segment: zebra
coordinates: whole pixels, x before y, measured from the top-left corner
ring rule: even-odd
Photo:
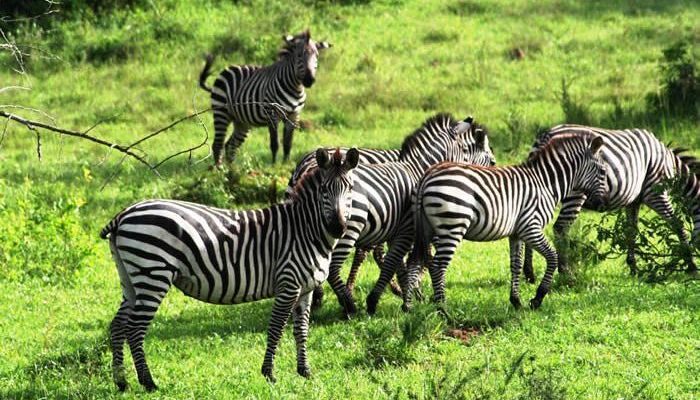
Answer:
[[[390,245],[379,279],[371,297],[378,301],[382,291],[403,261],[403,256],[410,250],[413,234],[413,226],[410,208],[411,193],[424,171],[434,164],[446,160],[476,162],[489,165],[494,161],[485,132],[474,135],[471,119],[460,122],[448,114],[438,114],[424,121],[421,127],[405,138],[401,148],[400,162],[379,164],[360,164],[355,171],[355,189],[353,193],[352,209],[346,233],[340,240],[333,251],[328,280],[336,295],[347,318],[357,312],[352,294],[343,283],[338,272],[353,247],[366,248],[386,242]],[[368,307],[368,312],[373,313],[376,309]]]
[[[351,293],[353,292],[356,278],[360,266],[366,258],[367,253],[371,251],[377,265],[383,264],[384,254],[384,244],[380,244],[375,246],[366,248],[356,248],[346,286]],[[399,161],[400,149],[383,149],[361,148],[360,153],[359,162],[363,164],[379,164]],[[284,196],[289,197],[292,193],[297,181],[302,176],[309,170],[316,167],[315,153],[309,152],[301,158],[292,174],[290,177]],[[322,286],[318,286],[314,291],[312,309],[317,309],[321,307],[324,294]],[[395,281],[391,281],[391,289],[396,295],[401,295],[401,291],[398,285]],[[349,149],[341,147],[340,150],[342,155]],[[333,150],[329,148],[328,151]]]
[[[346,287],[351,294],[353,292],[358,272],[361,265],[366,258],[368,252],[372,251],[373,257],[377,265],[381,270],[384,260],[384,244],[380,244],[372,247],[364,248],[356,248],[346,283]],[[365,164],[376,164],[394,162],[398,162],[400,158],[401,149],[384,149],[360,148],[360,163]],[[309,169],[315,167],[316,163],[314,153],[310,152],[301,158],[291,176],[289,180],[286,192],[288,194],[293,188],[297,180],[301,176]],[[469,116],[463,121],[471,124],[472,130],[475,135],[488,134],[487,128],[483,125],[473,121],[473,117]],[[312,309],[320,308],[324,294],[322,287],[318,287],[314,292]],[[404,295],[397,281],[391,279],[390,284],[390,288],[393,293],[398,296]],[[486,157],[483,161],[475,160],[478,163],[495,163],[491,153],[491,157]],[[347,151],[347,148],[341,148],[341,152]],[[492,154],[492,148],[488,149]]]
[[[201,88],[211,93],[211,100],[214,117],[215,136],[212,147],[215,166],[220,167],[225,153],[227,162],[231,162],[235,159],[236,153],[252,127],[267,126],[269,131],[269,144],[274,164],[278,149],[278,124],[281,118],[284,124],[283,141],[284,162],[288,160],[292,144],[294,130],[306,100],[305,89],[314,85],[320,51],[333,46],[327,42],[316,42],[312,40],[310,32],[307,30],[296,35],[283,37],[285,44],[279,52],[277,61],[273,64],[263,67],[247,65],[232,65],[221,72],[211,87],[206,86],[206,80],[209,75],[214,56],[208,55],[203,69],[200,74],[199,83]],[[234,126],[234,132],[223,147],[228,127],[232,122]]]
[[[566,272],[565,234],[578,216],[582,208],[591,210],[608,211],[624,208],[626,213],[629,226],[634,228],[627,237],[628,251],[626,260],[632,274],[637,274],[635,251],[635,242],[639,209],[643,203],[669,222],[678,220],[672,208],[668,192],[657,190],[658,185],[667,179],[679,175],[686,178],[686,197],[696,199],[693,211],[694,227],[693,238],[697,238],[700,231],[700,184],[696,175],[690,172],[689,167],[695,160],[677,154],[662,143],[649,131],[642,129],[610,130],[578,125],[560,125],[552,128],[538,138],[531,151],[535,152],[552,138],[562,134],[587,134],[591,132],[605,138],[606,145],[601,154],[608,166],[607,173],[607,184],[609,188],[608,202],[600,207],[595,207],[588,201],[584,193],[574,192],[567,195],[562,202],[561,211],[554,225],[555,243],[559,245],[559,272]],[[532,264],[532,248],[526,246],[523,270],[527,281],[533,283],[535,279]],[[692,273],[698,271],[689,250],[686,255],[687,272]],[[671,224],[682,228],[677,231],[680,241],[690,248],[688,237],[681,224]]]
[[[444,303],[445,272],[461,239],[476,241],[491,241],[509,237],[511,271],[512,275],[510,301],[515,308],[521,307],[518,276],[520,272],[523,242],[533,247],[547,259],[547,270],[530,305],[534,310],[539,307],[548,291],[557,262],[557,254],[543,234],[543,228],[552,217],[556,206],[572,189],[588,194],[590,202],[601,203],[606,193],[605,164],[599,152],[605,142],[602,137],[589,132],[581,135],[564,134],[554,137],[522,164],[508,167],[482,167],[458,163],[442,163],[428,170],[418,185],[413,202],[415,217],[415,242],[408,269],[407,287],[411,288],[415,285],[419,267],[427,258],[428,247],[432,241],[436,248],[429,270],[434,291],[433,300],[438,303]],[[410,289],[404,299],[404,308],[410,307]]]
[[[132,205],[121,212],[104,227],[100,234],[103,239],[109,237],[110,248],[120,277],[123,297],[121,305],[110,326],[111,345],[113,354],[113,378],[120,392],[127,387],[123,364],[123,345],[127,339],[140,383],[149,391],[157,389],[147,365],[143,348],[144,336],[162,300],[172,284],[188,296],[213,304],[234,304],[274,297],[268,332],[267,346],[261,372],[269,380],[274,382],[273,361],[284,327],[292,313],[297,347],[297,372],[304,377],[311,376],[306,353],[310,303],[314,288],[326,279],[332,250],[338,239],[344,234],[351,209],[353,172],[358,162],[358,151],[350,148],[344,160],[338,151],[331,158],[325,150],[319,149],[317,153],[318,168],[305,174],[297,184],[292,199],[268,208],[244,211],[233,211],[175,200],[148,200]]]

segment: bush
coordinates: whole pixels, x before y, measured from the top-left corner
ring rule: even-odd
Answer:
[[[660,65],[660,71],[662,79],[661,86],[659,93],[650,93],[647,98],[650,107],[654,110],[672,115],[695,117],[700,116],[700,84],[698,80],[697,65],[692,52],[692,43],[686,39],[677,42],[663,51],[663,59]]]
[[[681,196],[682,190],[682,179],[676,178],[667,181],[654,190],[669,190],[676,215],[679,219],[680,224],[669,223],[654,213],[640,213],[638,227],[635,244],[636,248],[636,270],[631,268],[630,272],[650,282],[659,282],[667,279],[674,274],[686,270],[686,259],[689,251],[696,258],[700,257],[700,251],[697,247],[689,249],[680,241],[676,232],[682,227],[687,233],[692,225],[690,209],[690,199],[686,199]],[[604,216],[600,224],[596,224],[598,231],[598,240],[609,242],[609,248],[601,251],[602,256],[613,257],[627,254],[626,238],[628,234],[634,233],[635,227],[629,226],[624,210],[620,210],[614,213],[609,213]]]
[[[4,193],[0,200],[0,238],[0,274],[6,279],[13,281],[23,281],[29,279],[40,279],[47,283],[70,284],[78,271],[84,267],[92,266],[95,260],[97,235],[88,235],[80,223],[80,212],[84,201],[78,197],[60,198],[47,205],[45,201],[49,194],[35,191],[29,181],[18,187],[11,187],[5,180],[0,180],[0,193]]]

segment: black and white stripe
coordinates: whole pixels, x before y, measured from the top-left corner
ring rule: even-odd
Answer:
[[[459,243],[464,239],[475,241],[491,241],[506,237],[510,240],[512,282],[510,301],[516,307],[520,307],[519,284],[523,242],[532,247],[547,258],[547,270],[535,296],[530,303],[533,308],[539,307],[549,288],[557,263],[557,254],[543,234],[543,228],[553,216],[555,206],[573,189],[590,195],[590,200],[601,199],[605,194],[605,165],[598,153],[605,140],[590,133],[583,135],[558,135],[523,164],[510,167],[480,167],[459,163],[444,163],[431,168],[419,183],[414,201],[416,228],[415,244],[409,269],[408,286],[412,287],[415,283],[419,265],[425,261],[431,241],[437,248],[431,263],[430,271],[434,292],[434,301],[444,302],[445,272]],[[408,296],[406,307],[411,304]]]
[[[577,125],[558,125],[539,137],[533,147],[532,152],[536,152],[552,138],[562,134],[571,135],[587,135],[591,133],[601,136],[607,145],[603,148],[601,155],[607,166],[607,184],[609,188],[609,194],[606,204],[594,208],[588,201],[585,194],[577,192],[570,193],[563,199],[560,213],[554,225],[554,230],[557,237],[556,243],[566,243],[566,233],[578,216],[582,209],[608,211],[625,208],[629,224],[633,229],[626,231],[631,233],[626,239],[628,246],[627,262],[632,272],[636,272],[635,243],[640,205],[645,204],[669,222],[677,219],[672,208],[668,191],[658,189],[659,184],[668,179],[680,175],[685,178],[685,194],[693,203],[694,232],[693,237],[697,237],[700,227],[700,187],[697,176],[690,171],[688,166],[694,160],[676,154],[662,143],[649,131],[642,129],[610,130]],[[525,253],[524,273],[528,281],[534,282],[534,272],[532,268],[532,250],[528,246]],[[559,251],[559,271],[566,271],[566,249],[562,247]],[[686,262],[688,272],[697,271],[691,252],[687,252]],[[688,236],[684,230],[680,228],[677,232],[681,241],[689,246]],[[679,227],[683,224],[671,224]]]
[[[294,319],[294,334],[297,344],[297,371],[304,376],[309,376],[306,348],[309,312],[313,289],[326,279],[330,262],[330,254],[339,237],[343,235],[350,212],[353,177],[352,169],[358,164],[357,150],[348,151],[344,163],[339,152],[330,159],[326,150],[318,149],[318,164],[322,167],[308,172],[298,183],[292,199],[269,208],[245,211],[233,211],[173,200],[150,200],[135,204],[118,214],[100,233],[102,238],[110,237],[110,246],[121,281],[123,301],[111,325],[114,380],[120,390],[126,389],[123,361],[123,344],[128,340],[140,383],[149,391],[156,388],[146,362],[143,347],[145,333],[167,291],[173,284],[188,296],[214,304],[234,304],[274,297],[262,374],[273,380],[273,359],[284,327],[291,313]]]
[[[272,159],[275,163],[278,149],[278,124],[283,118],[284,129],[283,144],[284,160],[288,159],[292,143],[294,129],[306,100],[305,88],[311,87],[314,82],[318,64],[319,51],[332,46],[326,42],[314,42],[308,30],[297,35],[284,37],[285,45],[279,52],[277,63],[263,67],[244,65],[233,65],[222,71],[210,89],[205,83],[210,72],[213,56],[209,56],[200,77],[199,83],[202,88],[210,92],[214,117],[215,136],[212,148],[215,164],[221,165],[224,153],[224,142],[228,127],[232,122],[235,130],[225,145],[226,161],[233,161],[238,150],[252,127],[267,126],[269,130]]]
[[[449,115],[439,114],[429,119],[417,130],[405,139],[401,149],[400,162],[379,164],[360,164],[355,171],[355,188],[353,195],[352,211],[346,234],[341,238],[333,252],[328,281],[336,294],[346,316],[356,312],[353,296],[341,280],[339,270],[353,247],[362,248],[372,247],[387,242],[389,247],[378,282],[368,300],[368,311],[372,313],[382,291],[402,262],[412,243],[413,226],[410,202],[412,191],[425,170],[433,164],[448,160],[460,160],[471,162],[493,163],[493,158],[485,132],[473,136],[472,118],[460,123]]]

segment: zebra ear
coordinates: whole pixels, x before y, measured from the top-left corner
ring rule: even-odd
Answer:
[[[485,146],[485,145],[487,138],[487,134],[485,130],[480,128],[477,128],[474,132],[474,138],[477,145],[477,146],[481,147]]]
[[[333,46],[332,44],[328,42],[323,41],[321,42],[316,43],[317,50],[322,51],[320,50],[324,50]]]
[[[330,165],[330,158],[327,151],[326,150],[322,148],[318,148],[316,152],[316,161],[319,168],[324,169],[328,169]]]
[[[355,148],[351,148],[346,154],[345,166],[346,170],[349,170],[354,168],[358,165],[359,161],[359,151]]]
[[[294,40],[294,36],[290,35],[283,35],[282,38],[286,43],[291,44]]]
[[[590,148],[591,149],[591,153],[595,155],[602,147],[604,145],[604,141],[602,137],[601,136],[597,136],[592,140]]]

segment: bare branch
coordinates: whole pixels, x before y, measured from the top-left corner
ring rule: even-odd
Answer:
[[[14,121],[23,125],[29,129],[36,132],[36,128],[39,128],[64,135],[85,139],[98,144],[109,147],[130,156],[146,166],[153,171],[151,164],[141,156],[131,151],[126,147],[92,136],[86,134],[81,132],[73,131],[45,124],[41,122],[29,120],[16,115],[5,112],[0,110],[0,117],[4,117],[10,120]]]
[[[0,88],[0,94],[1,94],[6,91],[15,90],[30,90],[30,88],[23,86],[8,86],[6,87]]]

